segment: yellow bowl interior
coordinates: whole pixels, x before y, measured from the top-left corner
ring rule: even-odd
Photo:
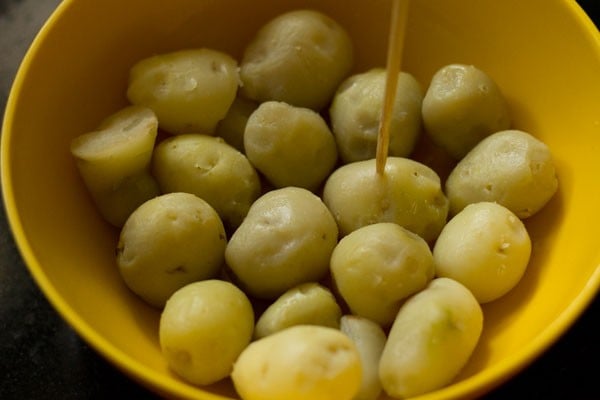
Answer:
[[[2,181],[7,212],[18,246],[37,283],[60,313],[94,348],[134,379],[169,397],[204,399],[236,398],[229,381],[201,389],[185,384],[168,371],[160,353],[157,334],[158,313],[132,295],[121,281],[113,259],[117,233],[99,218],[78,176],[68,148],[72,138],[95,127],[102,118],[124,106],[128,70],[135,61],[152,54],[189,47],[213,47],[239,58],[245,45],[259,26],[278,13],[297,8],[314,8],[328,13],[348,29],[356,45],[356,72],[385,64],[390,0],[334,0],[180,0],[158,1],[136,0],[104,0],[100,2],[65,0],[40,32],[20,68],[7,107],[2,136]],[[594,297],[600,284],[600,216],[599,153],[600,149],[600,35],[574,1],[520,0],[420,0],[411,2],[403,69],[414,74],[425,88],[437,68],[455,62],[473,64],[488,72],[498,83],[509,100],[515,127],[530,132],[548,144],[555,157],[561,189],[541,213],[527,221],[534,247],[531,265],[518,287],[502,299],[485,306],[485,327],[480,345],[455,384],[425,396],[426,400],[480,395],[512,376],[555,341],[573,322]]]

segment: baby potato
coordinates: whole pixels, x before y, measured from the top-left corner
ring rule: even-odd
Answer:
[[[326,326],[334,328],[339,328],[342,313],[340,307],[332,293],[326,288],[316,283],[304,283],[287,291],[268,307],[260,317],[256,324],[254,334],[255,339],[261,338],[295,325],[313,325]]]
[[[490,302],[502,296],[512,289],[521,279],[527,267],[531,252],[531,240],[523,223],[514,213],[499,204],[488,202],[469,204],[448,222],[435,243],[433,253],[437,275],[454,279],[468,288],[480,303]]]
[[[248,119],[253,112],[255,111],[259,104],[253,101],[237,95],[224,118],[217,124],[216,131],[216,135],[223,138],[227,143],[244,154],[244,133]]]
[[[208,203],[192,194],[186,193],[172,193],[159,196],[145,202],[133,212],[124,225],[119,236],[116,259],[120,274],[129,288],[148,303],[158,308],[162,308],[167,299],[178,289],[191,282],[216,277],[223,264],[226,241],[225,229],[217,213]]]
[[[168,300],[161,315],[159,325],[159,339],[161,350],[170,369],[186,381],[195,385],[208,385],[227,377],[231,372],[234,362],[251,341],[254,324],[254,315],[251,303],[244,293],[234,285],[228,282],[217,280],[206,280],[188,284],[175,292]]]
[[[339,226],[340,233],[344,236],[361,227],[380,222],[394,222],[417,234],[429,242],[435,240],[445,223],[448,211],[448,201],[442,191],[439,177],[435,172],[425,165],[407,158],[389,157],[386,163],[384,174],[376,174],[376,160],[374,159],[346,164],[333,172],[326,182],[323,193],[323,200],[334,216]]]
[[[319,326],[298,325],[283,330],[252,343],[242,352],[235,364],[231,375],[235,388],[243,400],[352,400],[359,388],[361,380],[361,365],[359,353],[351,339],[337,329]]]
[[[164,193],[175,192],[186,192],[194,194],[208,202],[217,211],[228,228],[236,228],[246,216],[251,204],[259,197],[261,190],[260,180],[254,168],[243,154],[224,142],[221,138],[198,134],[184,134],[167,138],[156,146],[152,162],[152,169],[161,189]]]
[[[334,218],[318,196],[303,188],[288,187],[268,192],[259,198],[251,207],[246,218],[231,237],[225,252],[226,262],[235,278],[246,292],[258,298],[274,299],[298,284],[318,281],[326,275],[329,269],[329,259],[338,239],[338,231]]]
[[[341,84],[336,93],[330,109],[330,114],[332,129],[336,139],[340,156],[343,162],[347,163],[375,158],[385,87],[386,73],[385,69],[375,68],[363,73],[357,74],[350,77]],[[396,96],[390,124],[389,154],[393,156],[406,157],[412,153],[421,130],[421,107],[423,95],[420,85],[413,76],[404,72],[400,72],[398,80]]]
[[[460,159],[480,141],[492,133],[510,128],[511,121],[506,101],[498,86],[489,75],[472,65],[452,64],[442,68],[435,73],[423,100],[422,109],[422,115],[425,129],[434,141],[456,159]]]
[[[236,95],[239,83],[238,65],[236,60],[224,53],[211,49],[201,48],[183,50],[152,56],[139,61],[131,68],[127,92],[127,96],[131,103],[149,107],[157,114],[161,129],[173,134],[190,133],[197,132],[207,134],[214,134],[217,123],[224,118]]]
[[[353,314],[373,320],[383,326],[391,325],[403,301],[411,295],[423,289],[434,278],[434,268],[433,257],[427,242],[417,235],[394,223],[376,223],[359,228],[341,239],[332,254],[330,266],[335,286]]]
[[[337,160],[337,153],[335,140],[327,124],[321,116],[310,109],[292,106],[282,102],[269,101],[262,104],[249,116],[244,135],[244,146],[247,157],[256,168],[276,187],[294,186],[314,190],[324,181],[333,169]]]
[[[76,161],[78,170],[100,213],[106,221],[120,228],[127,218],[139,205],[159,194],[158,185],[150,174],[150,161],[157,133],[158,122],[155,114],[148,108],[136,106],[129,106],[113,114],[104,120],[96,130],[79,136],[72,140],[70,150]]]
[[[378,399],[382,389],[381,383],[379,377],[379,363],[387,338],[385,333],[379,325],[368,319],[352,315],[345,315],[341,317],[340,326],[340,330],[348,336],[355,344],[359,353],[362,367],[362,376],[361,385],[359,391],[353,398],[353,400],[374,400]]]
[[[500,203],[521,218],[527,218],[535,214],[550,200],[557,190],[558,182],[555,168],[549,148],[542,142],[526,132],[515,130],[507,130],[492,134],[477,145],[457,164],[448,177],[445,187],[450,204],[450,211],[453,216],[469,204],[485,201]]]
[[[273,100],[282,101],[295,106],[321,110],[329,103],[337,87],[350,71],[353,63],[353,45],[347,32],[335,21],[322,13],[311,10],[296,10],[277,16],[262,27],[246,48],[240,66],[240,75],[242,82],[241,92],[247,97],[262,102]]]
[[[396,398],[406,398],[420,395],[443,387],[452,381],[468,361],[480,338],[483,322],[483,314],[480,306],[469,290],[459,283],[448,278],[435,278],[427,288],[407,300],[400,310],[389,333],[379,364],[379,375],[385,392],[390,396]]]

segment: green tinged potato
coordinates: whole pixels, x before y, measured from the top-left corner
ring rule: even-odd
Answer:
[[[212,49],[201,48],[195,49],[183,50],[151,56],[138,62],[131,68],[127,96],[131,103],[148,107],[156,113],[162,129],[172,134],[193,133],[214,134],[217,123],[224,118],[237,93],[239,83],[238,62],[226,54]]]
[[[160,194],[158,185],[150,174],[150,161],[156,138],[158,122],[155,114],[149,109],[144,107],[130,106],[115,113],[104,120],[96,130],[79,136],[72,140],[70,150],[76,161],[79,172],[100,213],[106,221],[120,228],[129,216],[140,204]]]
[[[227,246],[225,254],[227,264],[239,284],[251,295],[259,298],[274,299],[298,284],[319,281],[328,273],[331,254],[337,242],[338,234],[337,226],[331,214],[320,198],[307,190],[293,187],[272,190],[260,197],[251,207],[246,218],[232,236]]]
[[[207,202],[191,194],[185,193],[172,193],[159,196],[144,203],[133,212],[122,228],[118,242],[116,260],[120,274],[129,288],[148,303],[161,309],[169,297],[178,289],[191,282],[216,277],[224,263],[224,254],[226,243],[226,237],[223,225],[217,213]]]
[[[261,102],[273,100],[282,101],[295,106],[320,110],[329,103],[337,87],[350,71],[353,63],[353,45],[347,32],[334,20],[320,12],[309,10],[296,10],[278,16],[264,25],[246,47],[240,67],[240,75],[242,82],[241,90],[246,97]]]
[[[291,327],[251,343],[242,353],[235,363],[231,377],[237,391],[244,400],[351,400],[358,391],[361,380],[361,365],[360,356],[352,340],[340,331],[329,327],[300,325]]]
[[[230,374],[234,362],[251,341],[254,319],[252,305],[244,293],[231,283],[218,280],[205,280],[184,286],[172,295],[167,302],[160,318],[159,329],[160,347],[170,369],[186,381],[196,385],[207,385],[225,378]]]

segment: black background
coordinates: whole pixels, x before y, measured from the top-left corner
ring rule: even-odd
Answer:
[[[0,209],[0,400],[20,399],[101,399],[113,397],[151,399],[156,397],[131,381],[98,356],[56,313],[32,280],[17,251],[8,227],[3,205]],[[561,339],[531,365],[515,377],[484,398],[491,399],[525,398],[530,399],[600,399],[600,370],[597,363],[600,352],[599,344],[600,328],[596,325],[600,317],[600,296],[595,300],[581,317]],[[9,89],[19,64],[28,46],[42,24],[59,0],[0,0],[0,108],[4,110]],[[598,25],[600,21],[597,0],[579,0],[580,4]]]

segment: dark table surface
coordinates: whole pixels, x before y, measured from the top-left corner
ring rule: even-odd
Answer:
[[[130,398],[155,399],[153,395],[124,376],[93,351],[61,318],[49,304],[32,279],[19,254],[8,227],[3,205],[0,205],[0,400],[79,399]],[[600,329],[597,323],[600,319],[600,295],[563,337],[529,367],[486,397],[490,399],[524,398],[531,399],[600,399],[600,368],[597,363],[600,356]],[[0,0],[0,108],[4,110],[11,83],[21,60],[38,30],[60,0]],[[599,0],[579,0],[580,4],[595,22],[600,26]]]

